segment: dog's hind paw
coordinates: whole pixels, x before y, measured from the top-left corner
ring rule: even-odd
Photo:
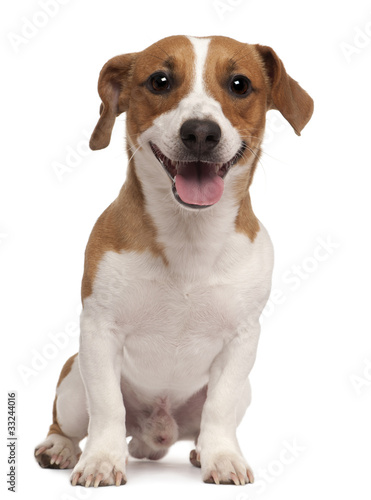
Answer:
[[[69,438],[58,434],[51,434],[46,439],[35,448],[34,455],[36,460],[42,468],[65,469],[74,467],[77,463],[81,452],[80,448],[73,443]]]
[[[190,454],[189,459],[192,465],[196,467],[201,468],[200,457],[198,453],[197,453],[195,449],[190,452]]]

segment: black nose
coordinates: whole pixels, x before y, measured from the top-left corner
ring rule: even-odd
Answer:
[[[180,136],[183,142],[188,149],[199,156],[215,148],[219,142],[221,137],[221,130],[218,124],[209,120],[203,120],[191,119],[184,122],[180,130]]]

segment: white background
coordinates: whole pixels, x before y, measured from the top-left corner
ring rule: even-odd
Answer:
[[[0,241],[1,367],[1,492],[6,491],[6,392],[18,390],[18,498],[60,499],[99,498],[201,498],[233,500],[264,499],[370,499],[371,446],[370,233],[371,6],[368,1],[222,0],[218,9],[213,0],[117,1],[65,0],[53,17],[45,16],[38,0],[19,0],[1,5],[1,121]],[[240,444],[257,477],[257,484],[244,487],[204,485],[199,471],[187,463],[191,443],[176,444],[169,455],[158,463],[130,462],[126,487],[83,490],[69,486],[69,471],[41,470],[33,460],[33,447],[44,438],[50,423],[54,390],[63,362],[78,349],[78,336],[73,334],[78,321],[80,285],[85,244],[95,220],[117,194],[125,177],[124,116],[118,119],[109,149],[88,153],[85,145],[98,117],[99,100],[96,88],[98,74],[105,61],[117,54],[141,50],[161,38],[172,34],[225,35],[241,41],[271,45],[283,60],[287,70],[315,99],[315,114],[299,138],[276,112],[270,112],[264,155],[252,186],[253,210],[269,231],[275,248],[274,294],[264,313],[261,343],[252,376],[253,401],[239,430]],[[55,170],[56,162],[71,168],[58,179]],[[288,445],[297,447],[295,452],[284,452]]]

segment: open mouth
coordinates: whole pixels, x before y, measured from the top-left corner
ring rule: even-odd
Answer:
[[[210,207],[219,201],[223,193],[224,187],[224,179],[230,169],[243,155],[247,145],[243,142],[240,148],[234,157],[226,163],[216,163],[201,161],[173,161],[166,157],[156,145],[150,142],[151,148],[155,156],[162,166],[172,181],[172,190],[175,197],[178,202],[190,208],[194,208],[198,209]]]

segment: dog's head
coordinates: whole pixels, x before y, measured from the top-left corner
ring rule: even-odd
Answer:
[[[267,109],[278,109],[299,135],[313,113],[313,100],[287,73],[281,61],[272,49],[266,46],[245,44],[225,37],[198,38],[177,36],[163,39],[141,52],[117,56],[107,62],[100,73],[98,89],[102,101],[100,118],[91,138],[90,145],[93,150],[105,148],[109,143],[115,118],[123,112],[127,112],[127,134],[129,150],[137,158],[152,180],[156,178],[163,191],[171,189],[177,202],[189,209],[198,209],[211,206],[219,201],[227,184],[237,193],[247,189],[251,179],[253,168],[259,155]],[[244,186],[243,190],[237,188],[240,181]]]

